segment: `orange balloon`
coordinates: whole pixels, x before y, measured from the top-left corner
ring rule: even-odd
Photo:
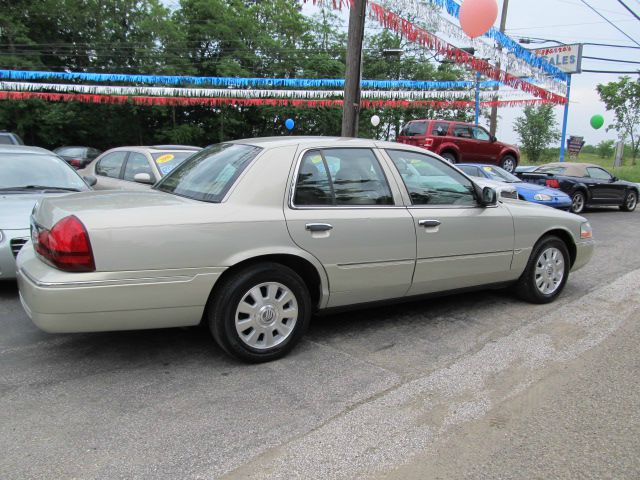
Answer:
[[[460,24],[463,30],[469,37],[474,38],[482,35],[488,31],[493,25],[497,18],[498,12],[498,6],[495,0],[464,0],[461,7],[459,16]]]

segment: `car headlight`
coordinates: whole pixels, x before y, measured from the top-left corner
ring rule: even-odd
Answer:
[[[593,237],[592,227],[591,226],[589,222],[585,222],[581,224],[580,234],[580,238],[583,239],[589,239]]]
[[[546,194],[539,193],[534,195],[534,200],[541,201],[551,201],[552,199],[552,197],[551,196]]]

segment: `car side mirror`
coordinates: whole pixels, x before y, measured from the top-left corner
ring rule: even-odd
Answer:
[[[476,192],[478,193],[479,203],[484,207],[489,207],[497,205],[497,192],[493,188],[489,187],[485,187],[483,188],[477,185],[476,186]]]
[[[620,179],[617,177],[613,176],[611,180],[611,182],[616,182]]]
[[[492,143],[497,142],[497,137],[493,135],[491,135],[490,139]]]
[[[151,184],[155,183],[153,182],[149,173],[138,173],[134,175],[134,181],[140,183],[147,184]]]
[[[91,187],[95,186],[97,182],[97,178],[96,177],[91,175],[86,175],[88,176],[83,176],[83,179],[87,185]]]

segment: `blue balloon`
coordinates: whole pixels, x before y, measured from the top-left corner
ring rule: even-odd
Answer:
[[[294,120],[289,118],[285,122],[285,126],[288,130],[292,130],[293,129],[295,124]]]

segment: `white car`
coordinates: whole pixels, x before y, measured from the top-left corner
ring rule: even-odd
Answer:
[[[299,341],[315,311],[401,299],[460,289],[514,285],[521,298],[538,303],[552,302],[562,291],[570,273],[587,264],[593,252],[592,228],[583,217],[524,202],[500,202],[492,188],[482,188],[446,161],[420,148],[370,140],[315,137],[286,137],[242,140],[211,146],[188,159],[147,192],[102,191],[41,200],[32,218],[32,243],[23,248],[18,258],[18,279],[22,304],[36,325],[49,332],[83,332],[171,327],[207,324],[219,345],[230,354],[247,361],[266,361],[285,355]]]

